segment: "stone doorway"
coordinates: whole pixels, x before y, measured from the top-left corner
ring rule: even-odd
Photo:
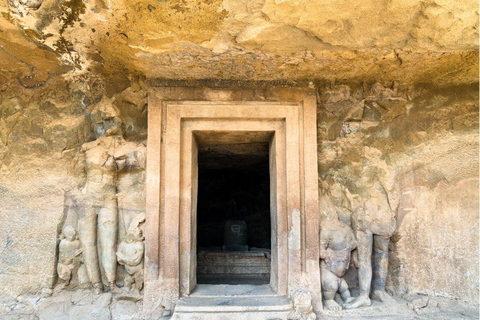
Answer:
[[[256,138],[270,140],[265,142],[244,142],[245,137],[239,136],[241,143],[222,143],[229,133],[224,133],[222,138],[214,137],[211,141],[216,144],[200,144],[205,140],[197,136],[199,177],[197,203],[197,284],[270,284],[271,253],[271,231],[270,188],[269,145],[272,138],[258,133]]]
[[[274,295],[286,297],[294,290],[301,286],[311,291],[314,308],[319,310],[321,306],[318,242],[319,227],[316,122],[316,97],[313,89],[277,88],[235,89],[170,87],[166,88],[152,88],[149,94],[149,111],[147,158],[147,215],[145,238],[145,308],[152,308],[166,297],[174,301],[190,295],[197,285],[197,211],[199,172],[198,164],[199,154],[203,146],[223,144],[268,144],[268,158],[271,231],[271,259],[269,289]]]

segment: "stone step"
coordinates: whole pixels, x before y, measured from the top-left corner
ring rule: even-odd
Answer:
[[[171,318],[171,320],[288,320],[289,318],[290,311],[258,311],[256,312],[228,312],[206,313],[175,313]]]
[[[273,292],[269,285],[239,285],[217,284],[213,285],[207,284],[198,284],[190,295],[190,297],[204,297],[208,298],[217,297],[255,297],[259,296],[266,297],[277,297],[278,295]]]
[[[292,309],[291,301],[288,297],[274,296],[259,296],[243,297],[239,296],[229,297],[193,297],[191,296],[182,298],[177,302],[172,319],[177,320],[204,320],[202,319],[215,320],[231,319],[240,320],[252,320],[256,319],[260,320],[264,319],[275,320],[280,319],[285,320]]]

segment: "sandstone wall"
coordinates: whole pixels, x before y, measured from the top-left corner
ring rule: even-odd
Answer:
[[[377,84],[371,85],[337,85],[320,88],[320,103],[318,112],[319,171],[322,188],[330,190],[341,219],[349,223],[351,208],[349,199],[357,193],[356,179],[363,166],[371,166],[378,174],[380,180],[387,189],[391,208],[396,211],[398,229],[392,240],[390,251],[389,289],[396,294],[419,293],[449,297],[478,304],[478,216],[479,212],[478,193],[478,87],[457,87],[432,90],[426,87],[403,87],[394,83],[385,85]]]
[[[0,109],[1,114],[0,125],[1,138],[0,149],[1,184],[0,235],[2,243],[2,250],[0,264],[0,282],[3,293],[15,296],[26,291],[34,292],[40,289],[45,278],[53,270],[57,232],[57,227],[64,210],[64,191],[72,182],[73,177],[69,173],[71,160],[75,155],[74,149],[85,140],[83,115],[79,97],[73,94],[69,96],[64,86],[58,86],[56,91],[31,93],[15,91],[2,94]]]
[[[320,187],[330,190],[341,219],[349,223],[351,208],[350,198],[357,193],[355,182],[362,167],[372,166],[388,189],[390,202],[396,213],[398,232],[392,239],[388,289],[396,294],[421,293],[450,297],[478,305],[478,85],[438,89],[421,86],[407,86],[396,83],[372,84],[353,83],[348,84],[319,84],[318,133]],[[146,141],[146,85],[131,77],[125,84],[104,84],[96,79],[52,82],[43,88],[31,89],[12,87],[0,93],[0,284],[2,299],[10,299],[21,294],[40,292],[53,269],[58,228],[65,214],[66,191],[82,185],[84,174],[80,153],[81,144],[94,139],[90,114],[96,103],[105,98],[103,94],[107,89],[123,120],[127,141]],[[140,195],[144,187],[144,175],[138,173],[121,180],[119,201],[120,210],[141,210],[144,204],[141,200],[131,205],[131,194],[123,191],[133,188]]]
[[[69,204],[67,195],[70,190],[83,187],[85,175],[84,160],[81,156],[81,146],[86,142],[93,140],[94,136],[90,114],[96,103],[102,99],[105,86],[96,80],[64,82],[59,80],[44,89],[32,90],[12,86],[9,91],[0,92],[0,238],[2,248],[0,252],[0,295],[7,299],[21,294],[39,292],[52,280],[50,276],[55,266],[56,247],[58,242],[59,229],[66,216]],[[146,91],[134,86],[114,98],[113,103],[120,111],[120,116],[123,120],[126,139],[140,141],[146,140]],[[117,188],[119,208],[120,212],[144,211],[145,202],[144,189],[144,172],[120,175]]]

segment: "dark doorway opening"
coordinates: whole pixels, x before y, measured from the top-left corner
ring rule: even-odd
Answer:
[[[270,203],[269,150],[267,143],[244,143],[242,144],[208,145],[204,146],[199,145],[198,164],[199,171],[198,178],[197,231],[197,284],[268,284],[270,280],[270,262],[271,236]]]

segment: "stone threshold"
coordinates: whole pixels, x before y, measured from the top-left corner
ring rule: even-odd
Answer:
[[[202,284],[198,284],[190,295],[190,297],[194,297],[198,298],[203,297],[207,298],[218,297],[240,297],[244,298],[249,297],[256,297],[260,296],[267,297],[279,297],[272,290],[269,285],[236,285],[222,284],[214,285]]]
[[[277,296],[271,289],[269,285],[197,285],[195,289],[190,296],[179,299],[176,305],[173,319],[213,319],[212,317],[221,319],[223,317],[229,319],[286,319],[289,313],[292,309],[292,304],[290,299],[284,296]]]

